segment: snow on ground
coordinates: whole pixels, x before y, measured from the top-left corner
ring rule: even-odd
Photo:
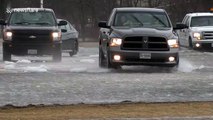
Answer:
[[[122,70],[111,70],[99,68],[98,63],[98,49],[96,48],[82,48],[81,46],[79,53],[76,55],[72,57],[65,53],[63,55],[62,62],[56,63],[58,62],[52,62],[51,57],[19,57],[15,56],[14,58],[14,62],[7,62],[0,63],[0,71],[11,72],[49,72],[53,71],[66,72],[82,73],[83,72],[92,73],[96,73],[117,72],[122,72],[126,73],[130,72],[131,73],[135,72],[154,73],[159,73],[157,72],[163,73],[180,72],[187,73],[195,71],[197,71],[205,69],[213,69],[213,66],[205,65],[206,64],[199,61],[195,61],[199,59],[194,57],[205,55],[204,57],[199,57],[203,59],[201,60],[206,60],[210,53],[203,53],[189,50],[185,50],[185,49],[180,52],[180,63],[178,67],[173,69],[161,67],[139,66],[124,66],[123,65]]]
[[[44,65],[37,65],[29,64],[32,62],[29,60],[19,60],[21,61],[14,62],[10,62],[6,61],[4,64],[4,69],[7,70],[15,72],[19,72],[17,71],[22,72],[46,72],[48,71],[48,67]]]
[[[28,64],[32,62],[30,60],[26,60],[22,59],[24,60],[18,60],[17,63],[27,63]]]
[[[39,65],[41,66],[28,66],[23,68],[23,71],[26,72],[47,72],[48,71],[48,67],[44,65]]]

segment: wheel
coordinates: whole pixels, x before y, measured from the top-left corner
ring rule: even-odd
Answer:
[[[99,67],[104,68],[106,67],[106,60],[105,60],[103,52],[101,48],[99,46]]]
[[[62,55],[61,44],[59,45],[55,45],[55,47],[53,51],[53,61],[56,62],[60,62],[62,59]]]
[[[9,46],[5,44],[3,44],[3,61],[11,61],[11,53],[9,49]]]
[[[69,52],[70,57],[72,57],[72,56],[77,54],[78,50],[78,43],[76,39],[73,44],[74,44],[74,46],[72,52]]]
[[[193,49],[192,39],[190,37],[188,41],[189,43],[189,49]]]

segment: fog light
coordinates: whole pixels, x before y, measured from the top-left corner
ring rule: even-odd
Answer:
[[[120,55],[114,55],[114,60],[118,61],[122,58],[121,57]]]
[[[172,62],[176,61],[175,60],[175,57],[169,57],[169,61]]]
[[[200,47],[200,44],[198,43],[196,43],[196,47]]]

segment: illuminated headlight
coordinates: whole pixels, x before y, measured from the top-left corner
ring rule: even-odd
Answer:
[[[54,32],[52,33],[53,41],[59,41],[61,37],[61,33],[59,32]]]
[[[179,46],[178,41],[175,39],[172,39],[168,40],[168,45],[172,48],[178,48]]]
[[[111,41],[110,46],[120,46],[122,43],[122,39],[118,38],[112,38]]]
[[[196,38],[198,39],[196,40],[201,40],[201,33],[196,33],[198,32],[194,33],[193,32],[193,37]]]
[[[169,57],[169,61],[172,62],[176,61],[175,60],[175,57]]]
[[[5,40],[12,40],[13,33],[11,32],[6,32],[5,35]]]
[[[119,55],[114,55],[114,60],[118,61],[121,60],[121,56]]]

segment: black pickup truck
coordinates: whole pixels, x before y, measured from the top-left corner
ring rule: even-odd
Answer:
[[[115,8],[112,12],[107,22],[105,21],[99,22],[99,27],[101,27],[99,35],[99,66],[109,68],[118,68],[122,65],[151,65],[166,66],[173,67],[179,65],[179,53],[178,55],[179,47],[179,43],[178,38],[173,28],[170,20],[167,14],[164,9],[146,8]],[[180,25],[175,29],[181,29],[185,27]]]
[[[11,10],[11,12],[7,21],[1,20],[0,19],[0,24],[4,26],[3,29],[3,60],[6,61],[10,61],[11,59],[11,55],[33,55],[37,56],[44,55],[52,55],[54,61],[61,61],[61,32],[58,26],[65,25],[68,23],[65,21],[61,21],[57,22],[55,15],[53,11],[54,10],[43,8],[16,8]]]

